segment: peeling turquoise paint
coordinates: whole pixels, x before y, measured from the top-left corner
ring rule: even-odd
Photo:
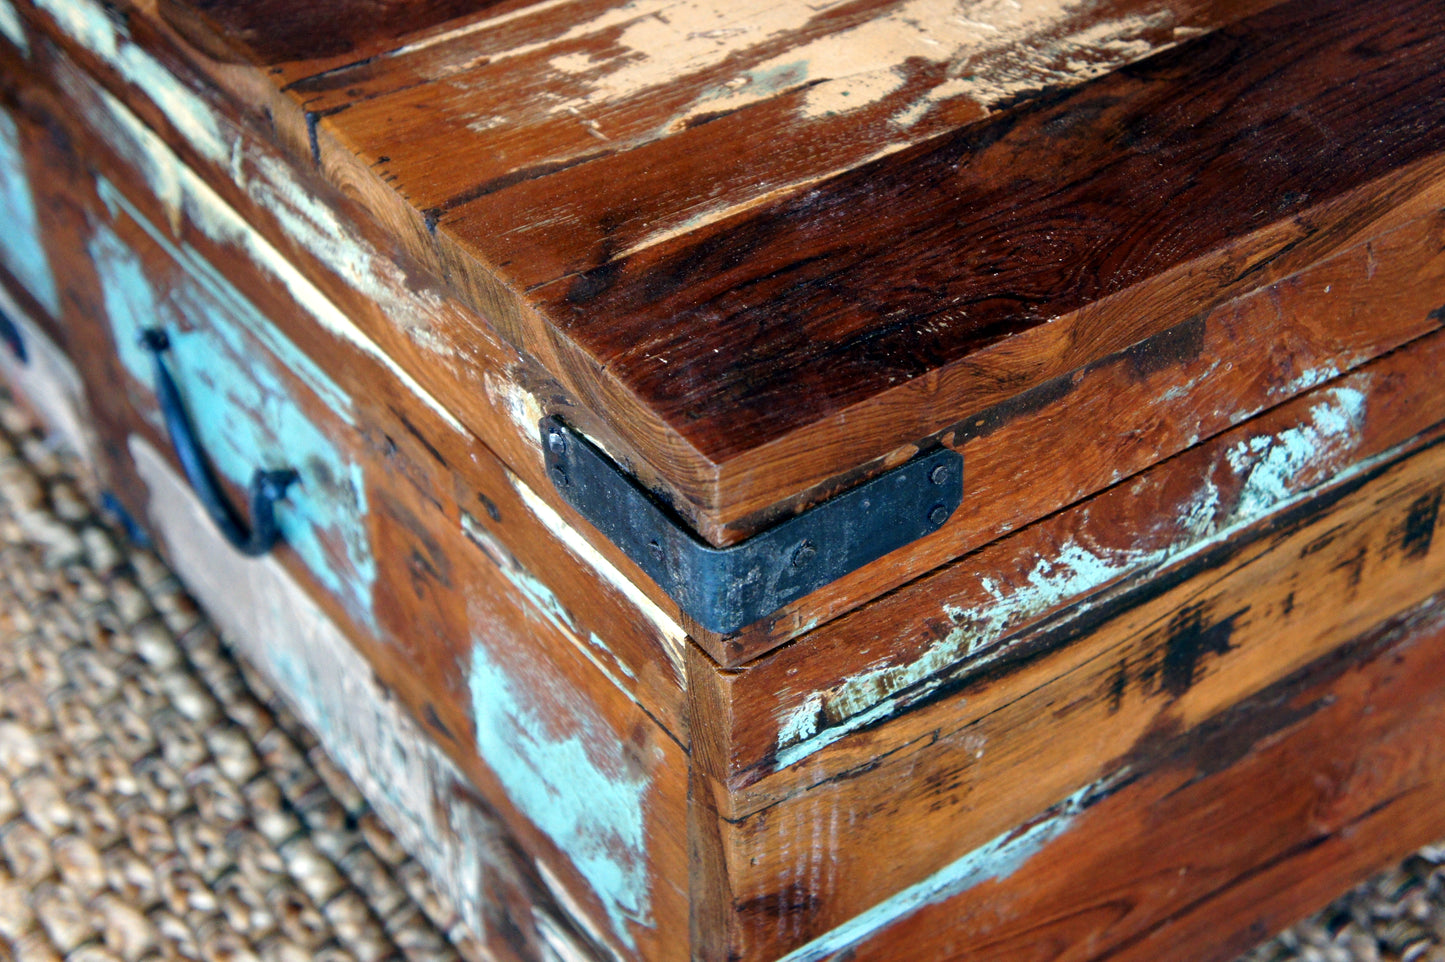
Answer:
[[[17,124],[8,114],[0,112],[0,260],[53,317],[60,314],[58,291],[42,241],[37,211],[28,178]]]
[[[480,639],[474,641],[469,678],[478,753],[497,777],[515,806],[567,856],[606,912],[613,932],[629,949],[637,946],[630,925],[652,926],[644,813],[651,781],[636,760],[630,756],[609,725],[578,694],[525,652],[511,657]]]
[[[781,958],[778,962],[820,962],[833,958],[873,934],[926,906],[942,902],[987,881],[1009,877],[1049,844],[1066,833],[1077,817],[1127,773],[1122,772],[1107,781],[1085,787],[1054,807],[1029,827],[1000,835],[920,882],[909,887]]]
[[[365,523],[367,505],[363,473],[296,404],[278,367],[286,365],[344,420],[351,420],[351,398],[315,366],[238,291],[194,254],[155,235],[158,243],[190,270],[162,293],[152,285],[136,252],[123,242],[107,224],[96,224],[87,248],[101,283],[106,312],[121,361],[138,383],[153,383],[152,361],[138,342],[142,329],[162,325],[171,338],[170,361],[200,441],[220,475],[244,488],[257,467],[293,467],[302,477],[276,512],[283,536],[317,578],[364,625],[375,628],[372,599],[376,568]],[[276,362],[257,349],[257,340],[276,355]]]
[[[0,0],[0,34],[10,40],[24,55],[28,57],[30,50],[25,30],[17,11],[10,0]]]
[[[1299,476],[1319,471],[1341,452],[1351,449],[1357,443],[1363,423],[1366,398],[1363,392],[1353,387],[1341,386],[1329,390],[1323,399],[1311,408],[1309,421],[1274,435],[1258,435],[1234,446],[1226,454],[1233,471],[1245,479],[1236,510],[1245,515],[1256,516],[1272,508],[1297,489]]]
[[[1303,495],[1345,465],[1338,478],[1360,472],[1369,462],[1349,464],[1349,455],[1359,442],[1365,417],[1368,375],[1359,373],[1351,382],[1321,391],[1305,422],[1272,434],[1261,434],[1239,441],[1224,452],[1225,465],[1242,482],[1231,504],[1222,504],[1220,490],[1211,477],[1203,478],[1193,498],[1182,506],[1177,538],[1150,549],[1091,547],[1072,542],[1061,545],[1053,557],[1039,559],[1023,581],[1004,585],[982,575],[978,582],[990,600],[967,608],[945,603],[943,609],[954,628],[912,660],[896,663],[884,659],[826,689],[812,692],[800,703],[784,708],[775,718],[778,729],[774,769],[786,768],[855,731],[894,716],[947,683],[956,664],[969,658],[972,671],[1004,652],[1002,647],[983,653],[1018,626],[1072,599],[1083,598],[1076,612],[1087,610],[1094,600],[1087,596],[1108,584],[1200,552]]]

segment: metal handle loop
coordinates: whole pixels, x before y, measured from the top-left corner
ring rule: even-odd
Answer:
[[[28,354],[24,339],[18,326],[4,311],[0,309],[0,341],[6,345],[15,359],[22,364],[28,364]]]
[[[230,544],[246,556],[257,557],[268,553],[281,536],[275,514],[275,504],[286,496],[287,488],[298,480],[298,473],[292,469],[272,470],[258,468],[252,476],[248,489],[251,524],[249,533],[227,500],[209,461],[203,453],[185,409],[179,389],[163,358],[170,345],[166,332],[158,327],[142,331],[140,344],[150,352],[154,365],[157,397],[173,448],[189,483],[214,523]]]

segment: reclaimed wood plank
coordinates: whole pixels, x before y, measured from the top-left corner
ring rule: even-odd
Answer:
[[[412,525],[426,545],[429,532],[460,533],[464,522],[482,520],[509,549],[517,573],[548,572],[545,603],[579,639],[606,638],[615,675],[631,673],[628,690],[672,732],[686,731],[680,683],[683,629],[598,550],[577,535],[575,526],[545,502],[550,483],[541,490],[503,464],[471,435],[453,431],[435,411],[417,401],[382,364],[358,350],[342,365],[335,337],[304,319],[315,306],[306,300],[304,283],[291,275],[278,276],[257,254],[257,245],[239,242],[230,229],[245,231],[245,222],[222,203],[202,204],[207,195],[198,186],[193,203],[172,207],[124,157],[108,153],[75,124],[70,125],[71,151],[50,161],[76,170],[97,164],[114,195],[104,203],[129,205],[163,240],[205,263],[223,266],[218,274],[241,292],[294,347],[297,355],[284,363],[330,369],[329,377],[367,407],[360,460],[379,464],[404,481],[425,506],[410,513],[427,519]],[[85,214],[76,213],[70,231],[57,230],[52,245],[56,257],[70,257],[76,292],[90,290],[90,298],[74,307],[78,316],[105,314],[97,278],[82,253],[87,245]],[[94,189],[71,185],[53,197],[58,226],[67,201],[62,194],[91,197],[92,210],[103,206]],[[40,91],[31,91],[32,110],[44,112]],[[65,115],[52,101],[48,115],[58,124]],[[557,557],[575,558],[577,564],[558,568]],[[519,583],[542,585],[539,579],[517,575]]]
[[[722,815],[728,880],[736,912],[729,943],[742,958],[774,958],[790,952],[895,893],[907,889],[1059,799],[1120,770],[1137,740],[1153,730],[1189,730],[1343,644],[1379,617],[1414,605],[1438,589],[1444,563],[1431,541],[1438,522],[1439,472],[1445,456],[1437,441],[1402,461],[1389,458],[1131,590],[1122,590],[1106,603],[1042,625],[992,669],[938,688],[905,713],[814,752],[791,767],[735,790],[718,779],[712,790]],[[712,671],[690,676],[689,686],[732,685],[737,675]]]
[[[874,729],[945,688],[1008,658],[1013,643],[1027,641],[1030,628],[1067,610],[1076,619],[1120,586],[1142,583],[1191,555],[1225,542],[1249,525],[1347,477],[1445,421],[1445,407],[1433,375],[1445,361],[1445,335],[1436,333],[1256,418],[1068,509],[996,542],[733,673],[728,684],[731,726],[723,760],[730,784],[739,789],[858,731]]]
[[[539,522],[514,479],[498,465],[458,477],[451,468],[474,454],[423,413],[395,409],[396,386],[378,366],[324,371],[267,318],[299,309],[245,261],[232,257],[224,274],[206,260],[217,253],[187,215],[157,224],[65,137],[51,137],[43,198],[48,210],[69,212],[50,219],[51,251],[67,277],[65,322],[91,393],[110,387],[105,404],[93,403],[104,475],[136,517],[148,519],[184,578],[210,606],[242,613],[247,628],[280,628],[254,638],[269,663],[324,731],[346,730],[362,766],[389,766],[399,781],[369,783],[410,819],[471,818],[468,793],[517,840],[529,884],[541,878],[552,904],[566,905],[565,924],[608,953],[668,959],[686,950],[686,738],[679,670],[624,597],[570,571],[543,584],[525,567],[572,551]],[[282,509],[286,541],[263,563],[230,554],[178,480],[156,412],[147,360],[136,344],[139,327],[157,323],[172,334],[172,364],[213,464],[237,502],[253,460],[237,475],[230,449],[274,467],[294,463],[302,475]],[[474,922],[488,914],[475,866],[457,865],[476,845],[413,830],[413,842],[445,848],[432,859],[470,900]],[[436,744],[424,758],[409,760],[386,733],[397,725]],[[604,641],[607,607],[620,603],[625,633]],[[386,693],[381,706],[353,691],[352,673]],[[300,626],[282,616],[299,606],[318,613]],[[59,115],[45,114],[53,132],[66,130]],[[558,595],[586,599],[570,611]],[[515,550],[498,550],[504,538],[522,542]]]
[[[1185,326],[1111,357],[1115,364],[1127,359],[1132,372],[1149,369],[1139,380],[1119,370],[1100,376],[1110,358],[1097,361],[1051,409],[1033,410],[1034,437],[1025,436],[1022,423],[1000,433],[992,421],[1019,418],[1007,402],[984,411],[977,420],[988,422],[985,439],[971,422],[946,441],[963,447],[981,503],[977,509],[959,513],[944,532],[779,613],[739,639],[719,639],[691,625],[691,632],[723,663],[738,663],[828,620],[993,537],[1113,480],[1114,472],[1164,457],[1227,424],[1231,415],[1211,400],[1230,390],[1246,392],[1258,407],[1277,400],[1319,375],[1326,354],[1345,354],[1350,362],[1365,359],[1436,323],[1428,280],[1436,262],[1410,263],[1426,249],[1414,235],[1399,234],[1383,241],[1369,232],[1396,227],[1413,215],[1436,209],[1437,170],[1426,162],[1384,204],[1396,206],[1382,218],[1375,209],[1354,209],[1349,219],[1359,233],[1330,242],[1349,249],[1308,274],[1324,288],[1350,293],[1326,299],[1305,336],[1287,303],[1316,294],[1313,288],[1293,290],[1296,278],[1279,281],[1247,300],[1215,309],[1205,320],[1201,356],[1217,350],[1220,363],[1206,380],[1186,361],[1168,367],[1168,354],[1194,342],[1196,332]],[[1140,403],[1124,407],[1138,426],[1120,426],[1132,442],[1122,448],[1060,426],[1059,416],[1077,410],[1092,386],[1098,404],[1107,390],[1132,390]],[[518,399],[575,412],[554,387],[534,393],[484,384],[480,394],[502,409]],[[529,437],[524,444],[500,448],[510,464],[520,462],[534,492],[549,498],[549,485],[540,475],[535,445]],[[1012,484],[1021,459],[1005,447],[1033,443],[1050,452],[1069,451],[1066,457],[1021,458],[1026,469],[1043,473],[1036,484]],[[1151,392],[1199,413],[1199,423],[1150,411]],[[1359,311],[1366,298],[1391,288],[1384,315],[1371,322]],[[613,562],[666,608],[666,599],[613,552]],[[1044,393],[1064,394],[1064,380],[1056,378],[1014,406],[1036,405]],[[1130,305],[1141,316],[1154,316],[1164,308],[1143,296]],[[1272,362],[1278,383],[1260,389],[1256,378]],[[647,478],[646,466],[609,442],[609,448]],[[591,544],[606,554],[610,546],[575,519],[572,528],[591,534]],[[462,363],[459,354],[453,364],[474,381],[483,365]],[[746,521],[749,528],[776,515],[777,506]],[[444,325],[426,332],[454,347]],[[1429,236],[1430,223],[1412,224],[1419,236]],[[1006,497],[990,497],[991,485],[1001,484]],[[1017,497],[1020,490],[1040,495],[1036,502]],[[1257,346],[1272,343],[1276,350],[1263,354]],[[1110,457],[1118,457],[1119,467],[1104,467]],[[551,506],[564,518],[569,512],[554,502]],[[1360,270],[1374,286],[1350,274]],[[378,335],[391,354],[395,344]],[[1236,417],[1252,409],[1242,402]],[[1166,363],[1167,374],[1153,369]],[[1296,339],[1287,351],[1283,340]]]
[[[1186,734],[1161,729],[1140,741],[1121,780],[1051,808],[1003,836],[954,874],[909,898],[881,904],[867,917],[785,957],[790,962],[830,958],[939,960],[952,959],[1069,962],[1116,960],[1228,962],[1347,888],[1445,832],[1444,700],[1436,682],[1445,666],[1445,600],[1436,595]]]
[[[708,536],[721,541],[737,537],[749,525],[759,520],[751,516],[782,497],[771,497],[759,494],[756,501],[746,505],[741,502],[747,499],[734,497],[739,491],[721,486],[720,476],[713,469],[719,466],[713,461],[699,464],[695,457],[697,451],[692,448],[699,435],[695,433],[686,438],[686,443],[674,433],[678,423],[665,417],[659,422],[657,415],[658,408],[649,402],[639,405],[635,396],[637,384],[629,381],[622,383],[600,383],[597,378],[607,379],[615,376],[619,370],[614,357],[599,358],[598,352],[585,345],[563,344],[554,334],[540,335],[532,341],[528,341],[528,348],[537,350],[557,360],[556,368],[567,370],[568,375],[576,378],[577,384],[572,387],[584,401],[585,406],[595,409],[618,405],[616,417],[619,422],[634,422],[639,426],[625,429],[631,432],[629,438],[635,448],[644,454],[642,460],[644,464],[640,473],[650,482],[672,481],[671,485],[663,484],[664,488],[693,485],[696,489],[692,491],[683,490],[673,492],[680,496],[678,502],[685,513],[697,512],[703,519],[702,526]],[[1247,23],[1259,23],[1262,27],[1255,33],[1249,34],[1245,27],[1233,28],[1227,31],[1218,31],[1211,37],[1204,37],[1187,44],[1190,58],[1198,57],[1200,76],[1194,79],[1207,79],[1209,69],[1220,69],[1219,61],[1233,58],[1246,59],[1253,56],[1255,61],[1262,64],[1268,59],[1259,46],[1259,36],[1269,36],[1268,44],[1285,45],[1284,37],[1296,35],[1300,32],[1279,28],[1279,24],[1270,21],[1267,17],[1274,16],[1283,23],[1290,16],[1303,16],[1298,5],[1288,14],[1271,11],[1265,14],[1263,19],[1251,19]],[[1142,80],[1143,72],[1139,70],[1117,71],[1111,76],[1088,86],[1088,89],[1098,92],[1112,84],[1115,92],[1121,92],[1127,97],[1137,97],[1141,102],[1156,94],[1166,97],[1161,91],[1170,80],[1178,81],[1178,91],[1176,95],[1182,102],[1186,97],[1185,90],[1196,89],[1199,85],[1191,86],[1180,77],[1165,77],[1169,70],[1161,66],[1152,86]],[[1009,119],[996,121],[994,129],[1009,125],[1027,126],[1035,120],[1045,125],[1052,124],[1051,129],[1059,129],[1059,124],[1054,122],[1060,117],[1070,114],[1073,109],[1091,103],[1097,106],[1098,100],[1091,100],[1085,96],[1082,87],[1069,97],[1061,93],[1057,98],[1061,103],[1037,103],[1031,108],[1026,106],[1007,112]],[[854,463],[842,470],[855,469],[859,466],[857,457],[867,446],[852,445],[853,454],[844,454],[842,449],[846,445],[838,445],[836,451],[825,444],[820,449],[822,456],[808,459],[811,466],[831,463],[834,456],[854,458]],[[819,468],[819,474],[812,477],[812,481],[789,482],[778,480],[779,489],[772,493],[777,496],[785,488],[790,488],[793,496],[816,485],[821,477],[836,477],[840,472],[834,462],[830,468]],[[1288,143],[1301,141],[1290,132],[1288,118],[1282,120],[1275,118],[1278,122],[1275,129],[1266,132],[1254,131],[1261,138],[1260,143],[1274,144],[1275,140],[1267,139],[1271,136]],[[492,38],[488,30],[480,28],[476,30],[463,30],[451,39],[459,43],[505,43],[503,39]],[[1148,143],[1148,138],[1126,144],[1126,149],[1119,153],[1126,166],[1131,157],[1137,166],[1145,163],[1141,159],[1147,152]],[[1252,120],[1261,118],[1249,116],[1249,104],[1245,104],[1214,128],[1220,131],[1233,118],[1246,128]],[[505,303],[506,298],[494,290],[492,296],[484,294],[487,283],[484,278],[471,291],[473,295],[481,295],[492,308]],[[1308,54],[1301,54],[1297,49],[1292,50],[1287,46],[1281,46],[1279,50],[1271,48],[1271,53],[1293,53],[1306,59],[1314,55],[1320,62],[1314,65],[1320,68],[1328,58],[1329,51],[1316,50]],[[1132,329],[1127,333],[1119,333],[1120,340],[1111,345],[1099,343],[1091,344],[1091,348],[1117,349],[1146,332]],[[1342,166],[1349,166],[1352,172],[1342,175],[1347,180],[1354,177],[1367,178],[1370,160],[1362,157],[1360,166],[1332,164],[1332,170]],[[775,475],[777,470],[766,472],[752,471],[738,472],[741,484],[770,484],[773,482],[757,480],[764,474]],[[1299,200],[1296,206],[1316,203],[1321,197],[1330,195],[1331,187],[1322,183],[1312,184],[1311,201]],[[1323,14],[1310,21],[1312,35],[1326,33],[1330,16]],[[677,481],[682,476],[678,471],[677,458],[685,460],[693,458],[693,467],[685,469],[693,472],[694,477],[687,481]],[[881,162],[877,170],[892,170],[905,163],[902,153]],[[797,467],[790,458],[775,459],[775,467],[785,472]],[[493,317],[508,335],[515,338],[518,332],[507,330],[511,321],[504,317]],[[843,179],[836,179],[829,182],[828,188],[830,195],[837,189],[843,190]],[[1394,148],[1384,147],[1381,153],[1392,156],[1395,161],[1387,161],[1385,165],[1402,159]],[[1210,15],[1221,17],[1221,22],[1234,16],[1221,8],[1212,11]],[[519,9],[498,15],[511,18],[514,13],[525,20],[528,14],[527,10]],[[662,457],[652,456],[657,452],[659,446],[671,446],[676,449]],[[471,282],[454,270],[453,281],[465,287]],[[875,459],[885,453],[875,446],[866,457],[870,459]],[[344,111],[327,119],[339,124],[349,111]],[[1049,164],[1053,165],[1059,153],[1051,149],[1048,153]],[[1164,55],[1160,63],[1179,63],[1180,59],[1169,60],[1173,53]],[[691,232],[706,243],[714,244],[703,237],[707,230]],[[952,137],[960,145],[966,139],[964,131]],[[426,47],[424,51],[432,51],[439,47],[445,47],[449,41]],[[765,439],[750,437],[744,444],[763,443]],[[1198,235],[1202,246],[1209,242],[1204,236],[1209,231],[1203,231]],[[1388,85],[1389,80],[1376,76],[1372,82]],[[1301,144],[1298,149],[1303,157],[1309,148],[1309,144]],[[1155,130],[1156,140],[1166,137],[1167,131]],[[1140,264],[1140,271],[1129,276],[1136,276],[1140,273],[1146,273],[1152,269]],[[489,237],[493,236],[492,225],[480,231]],[[694,380],[699,384],[710,381],[710,377],[700,376]],[[1421,149],[1425,149],[1418,137],[1410,141]],[[1279,164],[1280,168],[1289,167],[1293,162],[1286,159]],[[610,318],[614,315],[609,311],[601,311],[598,316]],[[740,462],[729,462],[724,469],[732,472],[734,463],[740,466]],[[1413,51],[1419,54],[1422,60],[1428,58],[1428,51]],[[768,210],[774,212],[783,210],[785,205],[776,205]],[[684,392],[669,389],[674,400]],[[749,215],[748,223],[759,223],[759,217]],[[1310,93],[1302,87],[1299,93],[1307,100]],[[1005,148],[995,148],[994,153],[1001,156],[1005,152]],[[1409,81],[1401,76],[1393,79],[1408,85]],[[868,203],[878,204],[882,203],[881,195]],[[1107,280],[1098,290],[1107,294]],[[442,236],[438,243],[451,243],[446,236]],[[1299,69],[1300,74],[1310,73],[1302,64]],[[636,266],[645,271],[651,270],[639,262]],[[649,466],[659,477],[649,477]],[[1245,41],[1240,38],[1252,35],[1255,40]],[[1238,210],[1243,210],[1246,205],[1242,198]],[[537,16],[547,15],[545,11],[534,11]],[[1317,92],[1327,100],[1327,91]],[[982,168],[988,167],[987,161],[980,161]],[[648,334],[649,344],[657,339]],[[848,183],[856,184],[860,179],[856,177]],[[1236,252],[1242,257],[1248,256],[1248,252]],[[799,467],[799,470],[813,470],[813,467]],[[1156,245],[1161,250],[1172,245]],[[703,130],[715,124],[708,124],[698,129]],[[1314,71],[1314,75],[1322,75],[1325,71]],[[716,507],[726,501],[727,508]],[[1183,48],[1179,48],[1176,52],[1183,56]],[[1358,210],[1352,211],[1357,217],[1362,213]],[[444,263],[449,255],[442,253]],[[1342,211],[1334,211],[1338,215],[1344,216]],[[845,256],[859,253],[860,249]],[[1192,109],[1205,109],[1202,105]],[[565,328],[571,321],[561,324]],[[1261,183],[1269,178],[1259,178]],[[653,247],[668,247],[664,244]],[[524,323],[533,323],[523,318]],[[623,408],[632,408],[624,413]],[[1126,108],[1121,114],[1129,113]],[[1216,226],[1224,223],[1221,219]],[[327,125],[323,123],[323,133]],[[1070,151],[1062,151],[1066,156]],[[664,269],[660,274],[668,274]],[[1124,79],[1127,73],[1130,79]],[[548,320],[547,325],[554,321]]]
[[[707,499],[739,511],[759,510],[838,471],[840,458],[883,458],[909,439],[938,437],[966,417],[1318,260],[1422,185],[1395,179],[1415,164],[1438,163],[1443,125],[1427,116],[1441,101],[1439,6],[1427,3],[1365,8],[1339,1],[1282,5],[1089,83],[872,163],[806,193],[633,254],[539,291],[552,322],[583,343],[723,472]]]
[[[1423,216],[1187,322],[985,411],[958,428],[950,441],[964,456],[967,505],[938,536],[926,538],[805,597],[724,640],[700,632],[694,636],[721,665],[738,666],[856,608],[860,601],[893,593],[887,605],[902,605],[930,591],[933,571],[1062,507],[1092,496],[1150,466],[1178,456],[1246,419],[1440,326],[1445,272],[1444,194],[1432,192],[1418,198]],[[891,633],[885,622],[869,629],[856,617],[857,637]],[[1180,406],[1166,415],[1160,409],[1164,397]],[[1097,426],[1100,430],[1079,431],[1080,422]]]

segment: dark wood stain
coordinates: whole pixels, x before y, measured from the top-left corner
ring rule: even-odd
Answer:
[[[1237,611],[1222,619],[1215,619],[1205,605],[1195,604],[1181,609],[1173,616],[1167,630],[1159,672],[1161,688],[1172,697],[1180,697],[1194,685],[1201,665],[1206,655],[1223,655],[1231,650],[1230,639],[1236,622],[1248,609]]]
[[[1200,357],[1205,343],[1206,318],[1201,315],[1145,340],[1127,349],[1121,353],[1137,377],[1142,380],[1172,367],[1184,365]]]
[[[346,0],[324,3],[297,3],[286,0],[248,0],[244,4],[226,0],[163,0],[159,10],[170,25],[192,42],[206,43],[206,49],[215,51],[214,35],[226,36],[243,45],[256,65],[267,65],[334,57],[381,43],[390,44],[395,38],[434,27],[449,20],[483,11],[501,0]],[[209,30],[198,28],[208,20]]]
[[[476,496],[478,501],[482,504],[491,520],[495,523],[500,523],[502,520],[502,516],[498,507],[494,501],[483,493],[478,492]]]
[[[540,292],[558,322],[638,393],[717,457],[758,445],[900,382],[924,375],[1309,208],[1445,146],[1445,75],[1435,68],[1445,57],[1445,10],[1426,0],[1390,3],[1390,14],[1343,0],[1286,4],[1100,79],[867,165],[779,204],[609,263]],[[1087,111],[1089,123],[1067,124],[1073,111]]]
[[[1207,321],[1204,316],[1198,316],[1116,353],[1093,362],[1075,372],[1057,377],[1024,391],[1006,401],[988,408],[953,427],[959,442],[989,435],[1016,420],[1042,411],[1067,397],[1085,374],[1111,365],[1124,364],[1136,379],[1142,380],[1172,367],[1184,365],[1198,358],[1203,350]]]
[[[1438,523],[1443,491],[1438,489],[1432,492],[1422,496],[1412,503],[1399,535],[1398,545],[1406,557],[1412,559],[1421,559],[1429,553]]]
[[[395,498],[378,492],[372,492],[378,501],[377,509],[408,534],[413,543],[408,551],[407,569],[411,576],[418,598],[427,597],[432,585],[451,590],[453,584],[451,559],[424,522]]]
[[[916,713],[938,702],[984,688],[1086,637],[1110,620],[1165,593],[1203,573],[1221,568],[1261,539],[1285,537],[1327,514],[1335,505],[1408,459],[1445,443],[1445,438],[1435,438],[1415,449],[1382,460],[1343,483],[1277,513],[1246,534],[1198,553],[1183,563],[1102,599],[1080,614],[1072,605],[1025,629],[1022,635],[999,640],[1008,644],[1007,652],[989,656],[982,669],[968,660],[949,666],[941,683],[936,676],[918,681],[914,687],[928,686],[927,693],[910,702],[901,714],[869,721],[854,728],[855,732],[870,732],[904,715]],[[1118,669],[1129,673],[1122,684],[1126,695],[1129,676],[1146,695],[1160,692],[1168,642],[1173,636],[1167,627],[1158,637],[1159,644],[1148,649],[1153,655],[1140,659],[1137,665],[1121,661]],[[1191,625],[1182,622],[1179,646],[1194,645],[1201,654],[1213,654],[1209,647],[1228,643],[1228,637],[1210,634],[1215,625],[1201,614],[1197,634],[1191,641]],[[737,782],[747,784],[759,773],[775,768],[776,748],[761,752],[756,762],[736,772]],[[1117,670],[1100,696],[1112,705],[1121,684]],[[1216,621],[1231,631],[1246,611],[1240,609]],[[829,719],[823,710],[818,715],[820,724]],[[1188,656],[1182,652],[1177,657],[1181,664]]]
[[[1357,589],[1362,579],[1364,566],[1367,560],[1367,549],[1363,545],[1345,559],[1335,566],[1335,570],[1343,571],[1346,575],[1346,587],[1350,591]]]
[[[449,740],[454,740],[454,737],[450,730],[441,719],[432,703],[428,702],[423,705],[423,713],[426,723],[432,728]]]

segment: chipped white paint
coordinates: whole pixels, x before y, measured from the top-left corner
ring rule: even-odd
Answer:
[[[299,244],[359,292],[378,303],[395,322],[430,331],[429,320],[442,305],[438,293],[412,290],[398,264],[358,238],[333,209],[302,184],[286,164],[265,154],[255,158],[256,169],[249,177],[242,171],[240,135],[204,99],[191,91],[111,22],[102,6],[89,0],[40,0],[40,4],[74,40],[113,66],[166,113],[167,119],[197,152],[223,170]],[[146,126],[109,93],[93,87],[87,100],[100,99],[111,118],[104,129],[123,138],[114,144],[143,174],[157,195],[170,204],[174,218],[184,210],[215,240],[232,243],[284,283],[329,332],[381,361],[401,382],[459,432],[464,429],[450,413],[402,369],[198,177]]]
[[[1236,510],[1242,514],[1257,515],[1272,508],[1297,488],[1299,478],[1319,465],[1330,463],[1353,446],[1363,421],[1366,398],[1361,391],[1348,387],[1337,387],[1327,392],[1327,400],[1312,407],[1309,422],[1271,436],[1256,436],[1231,448],[1226,455],[1232,468],[1245,479]]]
[[[940,903],[990,880],[1008,878],[1048,845],[1066,833],[1079,815],[1128,774],[1126,768],[1106,780],[1083,788],[1056,805],[1029,826],[1002,834],[921,881],[899,892],[841,925],[782,957],[778,962],[820,962],[836,958],[866,938],[926,906]]]
[[[24,54],[29,56],[29,45],[23,24],[11,0],[0,0],[0,35],[3,35]]]
[[[1339,376],[1343,368],[1348,368],[1367,358],[1339,358],[1332,362],[1302,370],[1298,375],[1289,381],[1271,388],[1270,393],[1271,398],[1282,399],[1292,397],[1325,383]]]
[[[505,379],[491,371],[484,371],[483,376],[483,386],[494,405],[507,413],[521,435],[540,448],[539,428],[544,413],[541,405],[535,395],[511,381]]]
[[[483,881],[495,832],[454,788],[467,782],[462,774],[379,684],[367,663],[280,564],[270,558],[248,559],[233,551],[216,532],[194,496],[158,452],[140,438],[130,438],[131,455],[150,492],[149,513],[155,535],[168,547],[171,559],[189,589],[220,624],[231,644],[270,678],[396,834],[399,840],[422,864],[476,932],[486,932],[482,913]]]
[[[468,433],[461,423],[392,358],[352,322],[348,316],[191,169],[160,138],[112,94],[85,81],[87,89],[75,101],[83,106],[98,104],[99,110],[87,110],[89,124],[135,167],[159,199],[168,204],[177,223],[182,216],[214,242],[233,248],[282,285],[296,302],[330,334],[379,362],[411,393],[433,410],[443,422],[459,433]]]
[[[0,285],[0,308],[16,326],[25,345],[28,361],[22,364],[6,350],[0,349],[0,371],[38,413],[51,433],[75,453],[93,470],[99,463],[96,457],[98,443],[91,425],[83,382],[69,358],[45,334],[4,288]]]
[[[825,690],[808,693],[802,703],[783,710],[776,719],[778,729],[774,767],[780,771],[855,731],[896,715],[932,693],[962,670],[974,671],[1005,655],[1007,648],[998,643],[1021,626],[1078,598],[1076,614],[1088,612],[1100,598],[1095,594],[1104,587],[1184,559],[1228,539],[1245,526],[1306,497],[1316,484],[1365,471],[1379,456],[1338,471],[1358,442],[1366,403],[1367,375],[1357,375],[1352,383],[1328,389],[1310,409],[1307,422],[1270,435],[1258,435],[1236,443],[1224,452],[1224,463],[1242,483],[1229,506],[1222,504],[1220,486],[1206,476],[1182,511],[1177,535],[1168,544],[1150,549],[1093,547],[1068,541],[1052,557],[1040,559],[1021,582],[1005,586],[984,575],[977,582],[990,601],[969,607],[943,606],[954,628],[912,660],[897,662],[885,658]]]
[[[526,506],[568,549],[572,554],[620,592],[656,630],[677,677],[681,679],[684,669],[686,631],[601,554],[521,479],[508,472],[508,479]]]
[[[577,924],[597,945],[605,947],[609,946],[609,939],[606,933],[593,922],[591,915],[576,900],[573,895],[549,867],[542,860],[533,860],[533,864],[543,885],[552,898],[571,920]],[[588,962],[594,962],[589,958]]]
[[[764,0],[745,0],[724,4],[709,0],[631,0],[546,40],[492,53],[492,62],[605,35],[610,40],[606,55],[562,53],[548,61],[551,68],[584,84],[586,104],[614,103],[677,84],[679,79],[714,69],[728,61],[754,61],[751,67],[719,85],[704,89],[669,125],[679,130],[691,116],[734,109],[807,85],[801,113],[811,119],[848,112],[879,102],[902,89],[917,65],[945,65],[943,82],[898,109],[893,120],[902,127],[924,115],[918,107],[966,96],[986,108],[1027,91],[1057,83],[1076,83],[1169,46],[1144,39],[1173,25],[1173,13],[1166,9],[1071,29],[1072,22],[1093,7],[1083,0],[908,0],[865,22],[821,36],[763,59],[756,52],[817,29],[818,19],[844,3],[834,0],[813,4],[780,4]],[[555,113],[578,109],[578,102],[562,98],[551,108]]]
[[[549,915],[533,906],[532,912],[533,924],[542,941],[545,962],[595,962],[595,957],[590,950],[580,945]]]
[[[168,120],[187,141],[208,159],[220,163],[230,156],[230,142],[222,135],[221,126],[205,101],[178,81],[173,74],[144,49],[133,43],[111,18],[104,6],[91,0],[35,0],[36,7],[50,15],[61,29],[79,44],[110,65],[129,83],[145,93],[166,115]]]

